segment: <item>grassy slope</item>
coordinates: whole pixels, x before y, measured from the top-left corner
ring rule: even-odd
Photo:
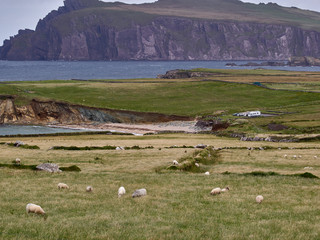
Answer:
[[[281,7],[275,4],[262,4],[258,5],[249,3],[242,3],[241,1],[227,0],[205,0],[197,1],[197,5],[193,0],[162,0],[152,4],[134,5],[120,5],[116,7],[112,7],[109,9],[128,10],[133,10],[151,14],[162,15],[167,15],[208,19],[255,22],[261,23],[282,24],[297,26],[307,29],[320,30],[319,22],[320,18],[320,13],[292,8]]]
[[[207,114],[211,113],[218,110],[226,110],[230,112],[241,111],[247,109],[258,108],[262,110],[270,109],[286,110],[296,106],[303,106],[313,104],[319,104],[319,93],[281,91],[277,91],[265,89],[254,85],[223,82],[205,82],[199,81],[191,82],[182,80],[165,81],[146,80],[142,82],[132,80],[128,81],[99,82],[89,81],[85,82],[81,81],[29,82],[23,82],[0,85],[0,94],[6,94],[17,95],[29,99],[33,98],[52,99],[71,103],[104,108],[122,109],[149,112],[155,112],[193,116]],[[267,79],[276,79],[279,83],[283,77],[285,81],[290,81],[290,78],[310,81],[310,77],[302,72],[299,78],[299,73],[292,72],[270,71],[239,71],[217,70],[209,70],[217,74],[212,79],[228,81],[236,81],[240,79],[246,79],[246,82],[263,82]]]
[[[314,167],[312,173],[319,176],[319,161],[312,157],[320,150],[301,150],[297,149],[262,151],[253,151],[249,157],[247,150],[226,149],[221,152],[222,162],[210,168],[211,175],[170,172],[157,174],[154,169],[158,166],[168,166],[173,160],[185,155],[185,149],[164,149],[165,146],[178,145],[195,145],[199,143],[210,144],[217,147],[246,146],[257,147],[266,144],[259,142],[246,142],[217,138],[210,135],[165,135],[138,137],[131,136],[99,136],[42,137],[38,138],[18,138],[26,143],[40,146],[40,150],[18,149],[1,145],[0,163],[9,163],[18,156],[24,164],[35,164],[48,161],[58,163],[61,167],[76,164],[83,170],[79,173],[70,173],[52,174],[0,168],[0,208],[0,239],[181,239],[320,239],[319,223],[320,209],[318,202],[320,197],[319,180],[280,176],[268,177],[259,177],[236,175],[221,175],[225,171],[236,173],[250,172],[255,170],[272,171],[285,174],[301,173],[306,165]],[[135,151],[47,151],[51,147],[57,145],[71,146],[72,145],[83,146],[87,145],[102,146],[106,144],[124,146],[138,145],[143,146],[153,145],[155,149]],[[40,204],[48,214],[47,222],[36,216],[26,216],[25,205],[30,202]],[[314,147],[318,144],[276,143],[267,143],[275,147]],[[148,197],[133,200],[130,196],[136,188],[147,188]],[[218,186],[223,187],[229,185],[231,192],[217,196],[210,196],[211,189]],[[70,191],[59,191],[56,186],[60,182],[66,182],[70,187]],[[123,184],[128,194],[118,200],[117,189]],[[266,200],[260,205],[255,203],[255,197],[261,193]],[[92,194],[85,193],[86,185],[92,185],[94,189]],[[293,159],[292,154],[301,155],[301,159]],[[16,141],[9,138],[0,141]],[[284,153],[289,155],[288,159],[283,158]],[[186,149],[191,154],[192,149]]]

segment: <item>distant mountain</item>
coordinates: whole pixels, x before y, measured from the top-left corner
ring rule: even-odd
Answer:
[[[292,8],[281,7],[273,3],[256,5],[235,0],[160,0],[154,3],[142,4],[107,3],[96,0],[64,0],[64,6],[48,14],[44,19],[40,20],[35,30],[20,30],[18,34],[5,41],[0,50],[0,59],[13,60],[232,60],[247,60],[251,59],[272,60],[284,60],[292,56],[307,56],[320,57],[320,13]]]

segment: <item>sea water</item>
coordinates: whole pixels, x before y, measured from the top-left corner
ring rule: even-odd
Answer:
[[[21,125],[0,125],[0,136],[15,135],[28,135],[47,134],[64,133],[77,132],[82,132],[86,130],[57,128],[44,126]]]
[[[62,61],[0,61],[0,82],[9,81],[45,80],[51,80],[92,79],[124,79],[147,78],[155,78],[160,74],[165,74],[167,70],[182,69],[204,68],[221,69],[254,69],[258,67],[242,67],[238,66],[232,67],[227,67],[225,63],[236,62],[238,65],[247,63],[249,61],[165,61],[74,61],[70,62]],[[263,67],[264,69],[271,69],[297,71],[320,71],[320,67],[268,67]],[[256,63],[260,63],[262,61],[255,61]]]

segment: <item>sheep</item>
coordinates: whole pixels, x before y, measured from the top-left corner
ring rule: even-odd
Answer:
[[[316,159],[319,157],[315,156],[313,157]]]
[[[29,213],[33,213],[41,215],[46,215],[45,211],[41,208],[41,206],[31,203],[30,203],[26,205],[26,210],[27,214]]]
[[[197,167],[200,167],[199,163],[195,163],[196,168]]]
[[[307,166],[309,167],[304,167],[304,170],[313,170],[313,167],[311,167]]]
[[[206,173],[205,171],[205,175],[210,175],[210,172],[208,170]]]
[[[256,202],[260,204],[264,199],[262,195],[258,195],[256,198]]]
[[[295,155],[293,155],[293,158],[297,158],[297,156]]]
[[[216,188],[212,189],[211,193],[209,194],[213,195],[216,195],[221,193],[221,188],[217,187],[219,188]]]
[[[147,193],[146,189],[138,189],[137,191],[136,189],[132,195],[132,198],[144,196],[148,195],[147,194]]]
[[[21,163],[21,162],[20,158],[16,158],[15,160],[15,164],[20,165]]]
[[[119,198],[126,193],[126,191],[124,187],[122,185],[118,190],[118,196]]]
[[[91,186],[87,186],[86,188],[86,192],[92,192],[93,191],[93,187]]]
[[[69,189],[69,186],[67,184],[63,183],[59,183],[58,185],[58,189]]]
[[[221,189],[221,192],[226,192],[230,190],[230,188],[228,187]]]
[[[287,158],[287,154],[286,155],[285,153],[284,158]]]
[[[179,162],[177,160],[173,160],[173,165],[179,165]]]

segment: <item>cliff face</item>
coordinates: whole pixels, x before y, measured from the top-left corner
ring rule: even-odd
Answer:
[[[16,106],[12,97],[8,96],[0,97],[0,124],[58,124],[56,123],[65,124],[95,123],[93,122],[102,123],[110,122],[115,123],[140,123],[163,122],[178,120],[190,120],[190,117],[185,117],[152,113],[144,113],[129,111],[93,108],[77,105],[73,105],[65,103],[49,101],[46,102],[34,100],[29,104],[24,106]]]
[[[242,60],[256,59],[269,60],[285,60],[292,56],[307,56],[320,57],[320,33],[316,31],[305,30],[298,27],[281,25],[257,23],[187,18],[183,17],[153,15],[140,12],[112,10],[102,10],[99,6],[100,1],[69,0],[57,11],[53,11],[45,18],[39,22],[35,31],[28,30],[22,31],[10,40],[6,40],[0,50],[0,59],[15,60]]]

